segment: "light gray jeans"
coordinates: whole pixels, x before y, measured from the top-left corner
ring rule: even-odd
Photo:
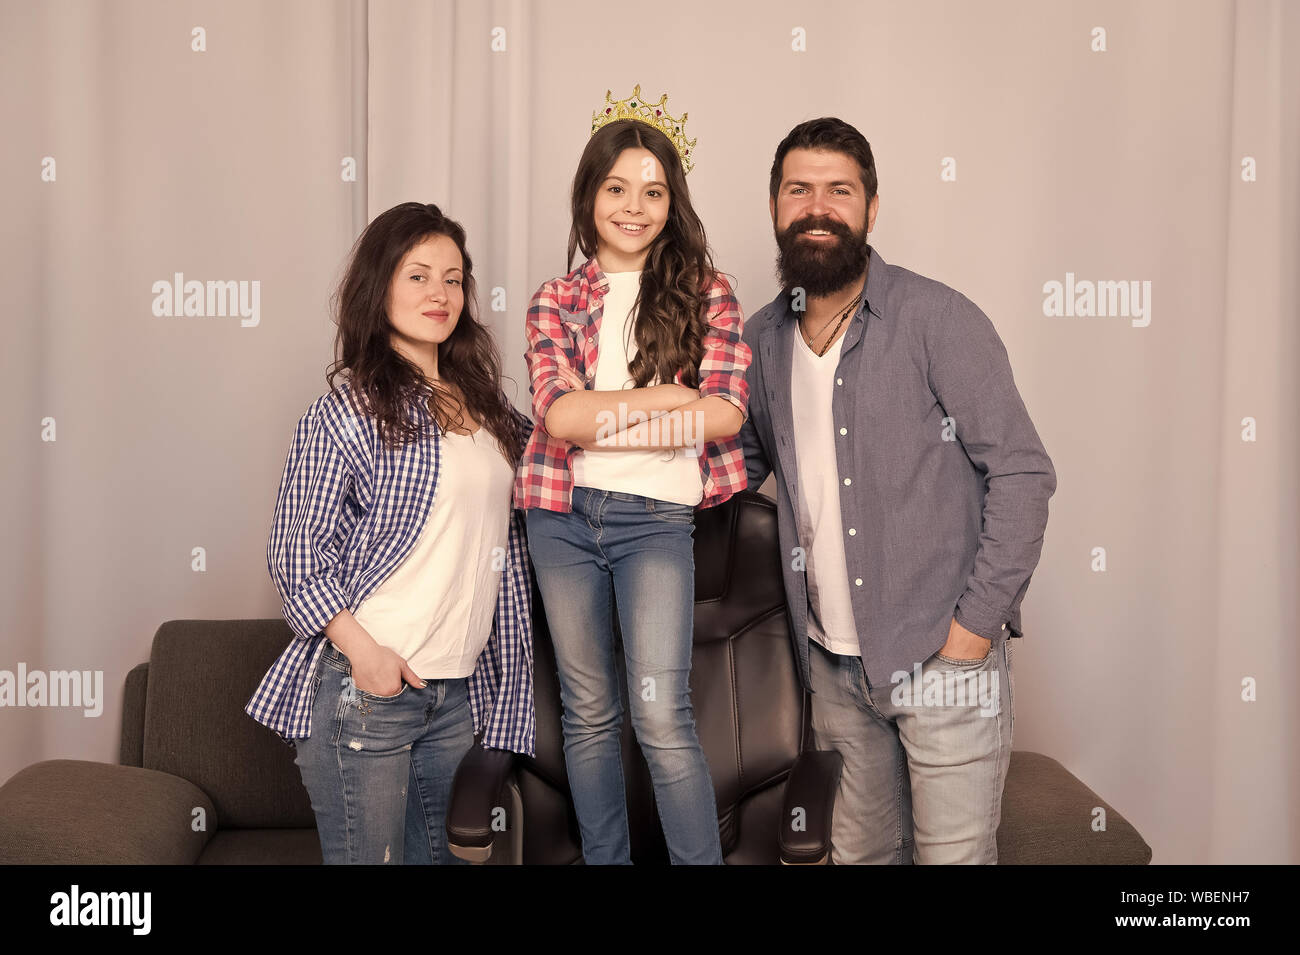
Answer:
[[[1000,822],[1002,793],[1011,753],[1014,709],[1010,638],[996,639],[983,659],[954,660],[936,653],[888,686],[868,687],[860,657],[832,653],[810,639],[813,729],[817,748],[840,752],[844,763],[835,802],[831,836],[833,864],[994,864],[997,860],[996,833]]]

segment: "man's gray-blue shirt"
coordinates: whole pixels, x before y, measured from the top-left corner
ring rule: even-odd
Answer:
[[[888,685],[895,671],[910,671],[945,645],[953,617],[965,629],[994,641],[993,652],[1008,635],[1022,636],[1020,606],[1041,551],[1056,474],[1015,386],[1005,347],[987,316],[965,296],[943,284],[884,261],[872,247],[864,296],[845,331],[831,397],[837,457],[823,466],[837,468],[846,566],[863,667],[871,686]],[[792,423],[791,368],[798,323],[786,291],[746,320],[742,339],[751,347],[749,415],[741,431],[749,488],[756,489],[775,471],[783,576],[802,678],[809,687],[806,575],[794,548],[812,546],[798,537],[798,479]]]

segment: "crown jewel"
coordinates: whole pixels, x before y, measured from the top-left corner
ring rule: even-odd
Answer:
[[[667,93],[663,94],[658,102],[653,104],[646,103],[642,98],[638,83],[629,98],[614,101],[610,89],[606,93],[605,108],[593,112],[592,134],[608,123],[621,119],[631,119],[646,123],[662,131],[672,142],[678,153],[685,173],[689,173],[694,164],[691,155],[697,139],[686,140],[684,129],[688,114],[684,112],[678,120],[667,113],[666,107]]]

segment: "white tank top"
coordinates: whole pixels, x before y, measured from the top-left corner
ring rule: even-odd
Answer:
[[[500,452],[496,438],[484,427],[472,435],[440,434],[438,488],[428,517],[414,546],[400,565],[360,605],[353,615],[377,642],[403,656],[422,679],[444,679],[470,676],[489,638],[504,569],[515,473]]]

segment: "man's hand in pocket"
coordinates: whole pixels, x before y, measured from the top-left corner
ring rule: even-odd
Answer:
[[[991,641],[971,632],[960,625],[955,618],[951,622],[947,641],[939,652],[944,656],[956,660],[966,660],[983,659],[988,653],[991,647]]]

